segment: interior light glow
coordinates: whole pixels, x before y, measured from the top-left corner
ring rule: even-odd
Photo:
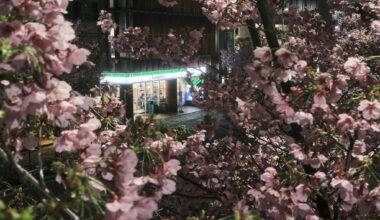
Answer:
[[[128,73],[122,73],[106,72],[102,73],[100,80],[100,84],[110,84],[121,85],[155,81],[182,78],[186,78],[189,74],[193,77],[199,76],[206,73],[206,67],[204,66],[202,67],[181,68],[177,69],[161,70],[148,72]]]

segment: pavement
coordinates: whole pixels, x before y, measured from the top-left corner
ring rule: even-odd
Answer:
[[[184,126],[188,128],[194,128],[203,121],[205,116],[209,114],[213,118],[219,118],[219,128],[215,132],[215,138],[220,138],[224,137],[227,133],[227,128],[229,127],[229,123],[226,119],[221,113],[215,112],[207,112],[203,110],[196,107],[190,106],[183,106],[183,112],[174,114],[155,114],[153,118],[163,120],[164,122],[172,127],[177,127]],[[149,115],[139,115],[145,117],[149,117]]]
[[[154,114],[154,118],[156,119],[160,119],[164,121],[173,127],[178,127],[183,125],[189,127],[193,127],[202,122],[205,115],[207,115],[207,112],[199,108],[192,106],[184,106],[179,110],[183,110],[178,113],[170,114]],[[147,114],[136,114],[135,117],[139,116],[145,118],[149,117],[151,115]]]
[[[202,110],[199,110],[199,111],[188,113],[177,115],[170,117],[164,119],[165,122],[173,127],[185,126],[190,128],[194,127],[198,124],[202,122],[204,118],[207,114],[208,113]]]

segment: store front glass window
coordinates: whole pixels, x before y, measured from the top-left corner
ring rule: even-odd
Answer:
[[[159,112],[160,108],[160,104],[166,103],[166,86],[165,81],[150,81],[152,82],[137,83],[133,84],[133,97],[134,113],[137,114],[151,113],[155,113]]]

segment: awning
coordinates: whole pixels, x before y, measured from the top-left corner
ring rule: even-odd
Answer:
[[[119,85],[124,84],[129,84],[145,82],[173,79],[182,78],[186,78],[189,74],[192,77],[197,77],[205,73],[206,73],[206,67],[204,66],[202,67],[181,68],[175,69],[161,70],[145,72],[126,73],[114,72],[104,72],[101,74],[100,83],[103,84],[115,84]]]

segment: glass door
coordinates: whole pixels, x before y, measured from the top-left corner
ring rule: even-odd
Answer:
[[[146,87],[145,83],[135,83],[137,84],[133,84],[133,97],[134,113],[137,114],[141,114],[146,113],[146,106],[147,98]]]

